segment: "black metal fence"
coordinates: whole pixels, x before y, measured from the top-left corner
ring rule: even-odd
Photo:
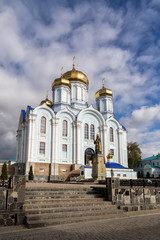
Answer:
[[[8,177],[10,178],[7,180],[0,180],[0,188],[6,188],[11,189],[13,186],[12,182],[13,183],[12,179],[13,181],[12,177]]]
[[[120,186],[124,186],[128,187],[127,186],[131,187],[138,186],[147,187],[145,186],[149,187],[147,186],[154,187],[160,187],[160,179],[143,179],[131,180],[133,179],[127,180],[122,180],[121,178],[120,182]]]

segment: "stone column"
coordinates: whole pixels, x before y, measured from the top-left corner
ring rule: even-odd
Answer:
[[[29,117],[28,130],[28,155],[26,159],[26,167],[25,173],[28,173],[28,166],[27,168],[28,164],[27,163],[29,162],[33,162],[33,146],[34,136],[33,138],[34,132],[34,123],[36,116],[36,114],[35,116],[32,112],[30,115],[29,113]]]
[[[102,128],[103,144],[103,153],[106,158],[107,152],[107,145],[106,141],[107,137],[107,127],[105,124]]]
[[[50,171],[50,181],[58,179],[58,174],[59,176],[58,170],[57,155],[57,137],[56,139],[57,133],[57,128],[59,119],[57,119],[53,118],[52,121],[52,157]]]
[[[21,150],[20,161],[21,163],[24,162],[24,135],[25,127],[23,122],[22,124],[22,132],[21,145]]]
[[[123,149],[122,140],[122,136],[123,130],[119,129],[118,131],[119,135],[118,133],[119,139],[119,150],[120,164],[124,165],[123,164]]]
[[[80,164],[80,132],[81,122],[77,121],[77,153],[76,164]]]
[[[76,134],[77,136],[76,131],[77,124],[75,120],[73,123],[73,137],[74,135],[73,142],[73,149],[74,157],[73,155],[74,160],[74,164],[78,163],[77,162],[77,154],[76,151],[77,153],[76,149],[76,145],[77,139]]]

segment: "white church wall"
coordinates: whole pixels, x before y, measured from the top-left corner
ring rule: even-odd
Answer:
[[[73,131],[73,121],[75,120],[75,116],[72,113],[65,109],[58,113],[56,117],[59,118],[58,129],[58,133],[56,134],[57,138],[57,156],[58,162],[67,164],[65,163],[72,164],[73,162],[73,154],[74,156],[73,147],[74,136]],[[67,136],[64,136],[63,133],[63,121],[67,121]],[[68,151],[65,151],[66,150]]]
[[[53,111],[44,105],[44,108],[43,106],[39,107],[34,111],[37,115],[37,116],[34,122],[33,139],[33,144],[32,142],[33,148],[33,156],[32,161],[35,162],[39,161],[37,162],[50,163],[51,161],[52,155],[52,117],[55,115],[50,111]],[[40,128],[41,130],[41,118],[44,117],[46,118],[46,133],[41,133]],[[44,154],[40,153],[40,142],[45,143],[45,152]]]

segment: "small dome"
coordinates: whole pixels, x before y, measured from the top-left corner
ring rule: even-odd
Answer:
[[[102,96],[112,96],[112,90],[105,88],[104,83],[104,77],[103,79],[103,85],[101,89],[95,93],[95,97],[96,99]]]
[[[40,105],[43,105],[45,102],[47,106],[52,107],[53,104],[52,101],[51,102],[48,98],[48,93],[47,91],[47,95],[45,100],[41,101]]]
[[[52,89],[56,86],[62,85],[70,87],[69,83],[70,83],[68,79],[66,79],[63,77],[55,79],[52,85]]]

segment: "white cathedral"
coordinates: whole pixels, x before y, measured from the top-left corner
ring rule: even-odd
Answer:
[[[82,72],[75,69],[75,64],[73,64],[72,70],[65,73],[61,73],[61,77],[54,80],[52,86],[52,101],[48,100],[48,95],[38,106],[34,108],[27,106],[27,109],[21,111],[17,134],[17,154],[16,158],[19,165],[23,166],[24,174],[28,175],[28,173],[31,165],[32,166],[35,179],[40,180],[44,179],[46,180],[61,179],[66,174],[75,169],[78,169],[82,166],[88,166],[91,162],[91,157],[95,150],[94,140],[98,132],[101,139],[102,149],[102,153],[106,156],[110,153],[112,156],[112,163],[118,167],[125,169],[131,173],[128,168],[127,149],[127,142],[126,129],[114,118],[113,109],[113,98],[112,91],[104,87],[104,79],[102,88],[95,93],[96,105],[96,110],[92,105],[88,107],[88,92],[89,82],[87,76]]]

